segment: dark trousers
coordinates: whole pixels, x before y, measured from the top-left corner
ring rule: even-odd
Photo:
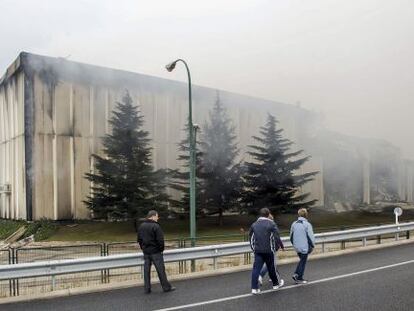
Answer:
[[[280,275],[277,269],[276,258],[276,254],[275,252],[274,259],[274,264],[276,275],[278,279],[279,284],[280,282]],[[266,265],[264,265],[260,272],[260,276],[263,277],[268,273],[268,269]]]
[[[274,286],[279,284],[279,282],[276,273],[274,263],[274,253],[255,253],[252,275],[251,284],[251,288],[254,289],[258,289],[258,278],[260,274],[262,268],[264,264],[266,264],[269,274],[269,276],[272,281]]]
[[[308,254],[297,253],[300,259],[300,260],[296,268],[295,273],[298,277],[299,280],[303,280],[303,277],[305,269],[308,256]]]
[[[151,268],[152,264],[154,264],[162,287],[164,291],[168,291],[171,287],[171,285],[168,280],[166,275],[164,261],[162,253],[158,253],[154,254],[144,254],[144,287],[145,291],[151,291]]]

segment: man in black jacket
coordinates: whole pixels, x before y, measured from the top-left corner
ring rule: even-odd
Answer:
[[[269,274],[269,276],[273,284],[273,289],[277,289],[285,283],[279,282],[274,265],[274,254],[280,244],[275,241],[280,240],[275,222],[269,218],[270,214],[270,210],[267,208],[262,208],[259,212],[259,217],[256,222],[252,224],[249,234],[250,242],[251,247],[254,253],[254,260],[251,284],[252,294],[259,294],[260,292],[258,281],[259,275],[264,264],[266,264]]]
[[[162,287],[164,292],[174,291],[176,287],[172,287],[167,278],[165,270],[163,255],[164,247],[164,234],[158,222],[159,217],[157,211],[152,210],[148,212],[146,220],[138,227],[138,242],[144,254],[144,285],[145,293],[151,293],[151,284],[150,280],[151,274],[151,266],[154,264]]]

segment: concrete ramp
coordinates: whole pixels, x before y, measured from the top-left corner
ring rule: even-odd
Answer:
[[[24,234],[26,230],[26,228],[27,227],[23,226],[18,229],[12,234],[7,238],[4,241],[5,244],[10,244],[15,242],[19,240]]]

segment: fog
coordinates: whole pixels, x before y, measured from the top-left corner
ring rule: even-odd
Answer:
[[[192,72],[193,83],[292,104],[298,104],[323,115],[325,124],[329,129],[350,135],[386,139],[401,149],[405,157],[414,158],[414,145],[412,141],[414,102],[414,2],[406,0],[315,1],[245,1],[241,0],[221,1],[132,1],[22,1],[0,0],[0,72],[4,71],[22,50],[39,54],[62,57],[72,60],[143,73],[166,78],[186,81],[184,69],[168,73],[164,68],[165,64],[177,57],[186,58]]]

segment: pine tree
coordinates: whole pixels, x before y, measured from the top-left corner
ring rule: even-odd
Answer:
[[[209,122],[204,125],[203,134],[203,157],[204,179],[204,188],[205,192],[203,198],[206,208],[210,214],[218,214],[219,218],[219,224],[222,225],[223,212],[227,210],[234,209],[239,206],[240,193],[242,188],[241,173],[242,168],[241,164],[235,162],[239,151],[237,147],[236,140],[235,129],[222,104],[218,93],[215,104],[209,115]]]
[[[190,203],[190,187],[189,183],[190,179],[190,173],[189,164],[190,160],[189,149],[190,151],[189,142],[189,128],[187,123],[183,130],[186,134],[186,136],[182,141],[178,143],[178,147],[179,155],[177,159],[181,164],[181,168],[170,172],[170,180],[169,187],[173,189],[177,190],[181,193],[178,199],[170,198],[170,203],[172,207],[179,208],[187,212],[189,211]],[[201,160],[202,158],[202,153],[200,149],[201,143],[197,134],[196,139],[196,202],[197,214],[201,213],[202,207],[201,202],[202,202],[201,198],[203,190],[202,176],[203,168]]]
[[[162,209],[167,198],[165,191],[165,170],[154,171],[151,160],[151,151],[149,133],[143,129],[144,119],[137,106],[134,106],[130,96],[127,91],[121,102],[117,103],[116,108],[109,122],[112,126],[112,134],[107,134],[103,139],[103,147],[104,157],[94,154],[95,166],[96,173],[87,173],[85,178],[92,182],[91,193],[85,202],[97,217],[118,218],[135,217],[144,215],[152,208]]]
[[[305,162],[309,160],[308,156],[304,157],[300,157],[304,150],[290,152],[290,147],[294,144],[289,140],[282,137],[283,129],[277,129],[277,121],[275,117],[269,114],[266,125],[262,127],[260,132],[261,136],[253,136],[253,139],[259,143],[248,147],[252,150],[247,153],[252,157],[253,161],[246,163],[247,174],[244,176],[245,184],[244,200],[250,209],[254,212],[263,207],[268,207],[275,211],[284,211],[295,210],[301,207],[311,207],[317,200],[306,201],[310,193],[299,194],[300,187],[313,179],[317,172],[296,175],[295,173]]]

